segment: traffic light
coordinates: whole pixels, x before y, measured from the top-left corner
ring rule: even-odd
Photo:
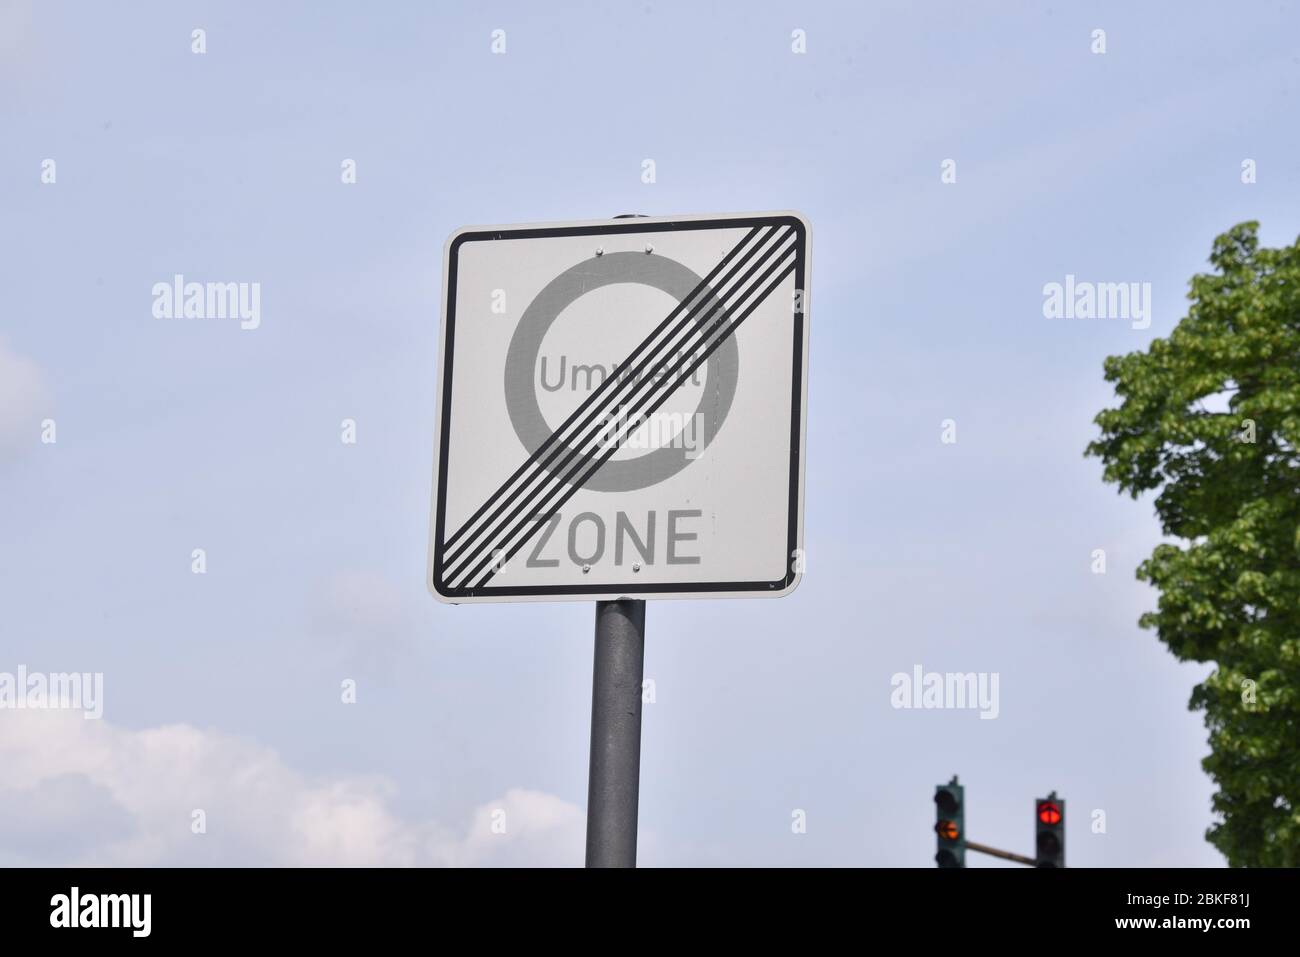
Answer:
[[[1054,791],[1045,798],[1035,799],[1035,810],[1036,866],[1040,868],[1065,868],[1065,800],[1057,797]]]
[[[940,868],[965,868],[964,788],[959,783],[955,774],[949,784],[936,786],[935,791],[937,851],[934,859]]]

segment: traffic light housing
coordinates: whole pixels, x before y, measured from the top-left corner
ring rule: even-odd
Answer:
[[[936,863],[941,868],[965,868],[964,790],[955,775],[948,784],[936,786],[934,797],[936,812],[935,830],[937,841]]]
[[[1045,798],[1038,798],[1035,802],[1035,854],[1036,866],[1040,868],[1065,868],[1065,800],[1057,797],[1054,791]]]

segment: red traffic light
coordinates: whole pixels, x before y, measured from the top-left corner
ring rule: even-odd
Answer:
[[[1040,822],[1046,825],[1056,825],[1060,823],[1062,819],[1062,815],[1059,807],[1056,803],[1049,801],[1044,801],[1037,806],[1037,815]]]

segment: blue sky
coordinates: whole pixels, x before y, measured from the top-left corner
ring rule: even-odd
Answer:
[[[0,670],[104,672],[105,718],[1,711],[0,863],[581,863],[594,611],[589,603],[446,607],[424,588],[442,242],[458,226],[653,214],[799,209],[814,226],[806,515],[807,575],[795,594],[777,601],[652,602],[648,610],[646,672],[657,688],[643,722],[642,863],[932,866],[932,785],[961,774],[971,838],[1027,853],[1033,797],[1054,788],[1069,801],[1067,857],[1073,866],[1221,865],[1201,836],[1211,820],[1202,720],[1185,705],[1206,666],[1178,664],[1135,620],[1156,598],[1132,573],[1160,538],[1149,502],[1118,497],[1082,452],[1110,395],[1100,363],[1171,331],[1215,235],[1248,218],[1274,246],[1300,233],[1298,12],[1285,4],[652,3],[583,4],[0,3],[0,253],[8,302],[0,334]],[[174,275],[261,283],[261,327],[154,320],[150,288]],[[917,666],[1000,675],[1000,715],[892,709],[890,676]],[[1065,278],[1152,283],[1153,324],[1043,318],[1043,285]],[[339,442],[341,419],[357,420],[357,445]],[[207,550],[207,574],[191,574],[192,549]],[[339,182],[343,159],[357,160],[357,184]],[[340,703],[342,679],[357,681],[357,704]],[[503,836],[486,826],[497,808],[512,822]],[[957,421],[957,444],[940,442],[942,420]],[[57,421],[57,443],[40,442],[43,419]],[[791,833],[792,810],[807,812],[807,834]],[[1107,550],[1107,574],[1090,571],[1095,548]],[[206,30],[207,53],[190,52],[193,29]],[[506,30],[507,53],[490,52],[494,29]],[[1242,183],[1242,160],[1256,160],[1257,183]],[[956,160],[957,182],[940,182],[943,160]],[[56,160],[56,183],[41,183],[43,160]]]

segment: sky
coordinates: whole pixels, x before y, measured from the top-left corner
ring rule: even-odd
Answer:
[[[1212,821],[1205,727],[1186,703],[1210,665],[1179,663],[1136,620],[1157,598],[1133,573],[1162,537],[1149,501],[1119,496],[1083,452],[1112,396],[1101,363],[1172,331],[1217,233],[1255,218],[1266,246],[1300,234],[1300,10],[1288,3],[386,3],[0,3],[0,522],[0,672],[103,673],[102,718],[65,710],[0,710],[0,864],[581,865],[583,855],[594,616],[591,602],[447,606],[425,588],[443,242],[464,225],[797,209],[813,227],[804,579],[784,599],[650,602],[647,613],[639,862],[651,866],[933,866],[933,786],[960,774],[971,839],[1029,854],[1033,799],[1053,789],[1066,800],[1070,866],[1223,866],[1202,835]],[[261,284],[260,324],[156,320],[152,287],[175,276]],[[1079,281],[1150,283],[1150,321],[1047,318],[1045,285]],[[998,710],[894,708],[893,675],[925,671],[997,675]],[[340,441],[341,420],[356,422],[356,444]]]

